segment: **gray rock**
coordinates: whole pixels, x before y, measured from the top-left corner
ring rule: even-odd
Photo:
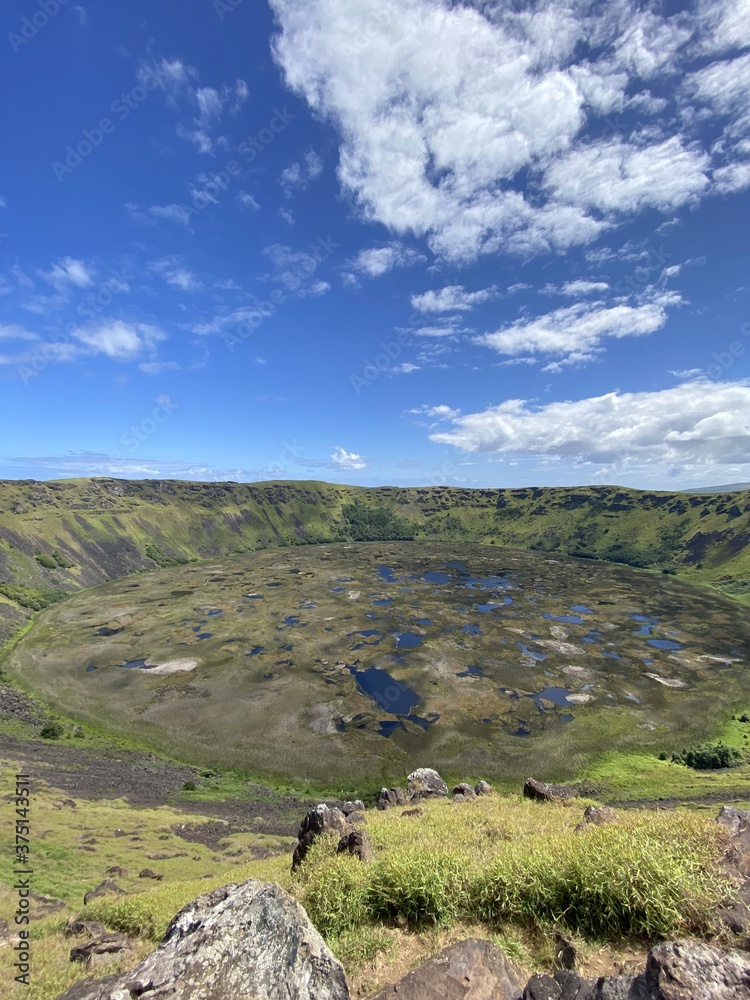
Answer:
[[[569,786],[541,782],[531,778],[527,778],[524,783],[523,792],[524,797],[539,801],[558,801],[574,797],[578,794],[575,789]]]
[[[458,802],[469,801],[477,797],[473,787],[466,783],[460,783],[452,789],[453,800]]]
[[[658,1000],[748,1000],[750,996],[750,954],[735,951],[723,952],[716,948],[696,941],[680,941],[658,945],[649,952],[646,968],[646,984]]]
[[[750,811],[742,810],[724,805],[721,808],[715,821],[726,827],[731,837],[736,838],[746,831],[750,829]]]
[[[346,818],[338,808],[332,808],[325,804],[319,804],[305,816],[298,830],[298,842],[293,853],[292,870],[296,870],[302,863],[310,848],[317,838],[329,832],[336,834],[340,837],[349,830]]]
[[[250,880],[242,884],[230,884],[194,900],[173,919],[161,945],[128,974],[78,984],[59,996],[56,1000],[158,1000],[316,1000],[350,1000],[343,970],[310,922],[301,906],[277,885]]]
[[[424,811],[418,807],[403,810],[400,815],[403,817],[409,817],[416,818],[424,815]]]
[[[407,795],[411,803],[428,798],[443,798],[448,796],[448,787],[436,770],[429,768],[418,768],[407,777]]]
[[[548,975],[537,974],[531,977],[523,991],[523,1000],[560,1000],[562,993],[561,987],[555,979]]]
[[[376,807],[379,811],[384,811],[395,806],[402,806],[407,804],[407,796],[403,789],[398,787],[390,788],[382,787],[377,800]]]
[[[365,813],[365,804],[360,800],[355,800],[344,803],[341,810],[347,818],[350,814],[357,813]]]
[[[588,806],[585,810],[583,816],[583,821],[587,824],[591,824],[599,826],[610,824],[618,821],[618,815],[616,811],[610,807],[606,806]]]
[[[478,796],[491,794],[493,790],[492,786],[487,782],[483,780],[479,780],[475,786],[474,790],[476,795]]]
[[[369,834],[363,830],[355,830],[341,837],[337,849],[338,854],[346,853],[357,856],[361,861],[367,863],[373,860],[374,854]]]
[[[152,869],[148,868],[143,868],[139,873],[139,878],[145,878],[157,880],[162,880],[164,876],[160,874],[155,873]]]
[[[92,938],[84,943],[73,947],[70,952],[70,961],[89,964],[94,956],[116,954],[130,947],[130,941],[125,935],[106,932]]]
[[[386,988],[376,995],[372,1000],[385,1000],[396,997],[400,1000],[488,1000],[521,1000],[521,989],[515,968],[502,950],[489,941],[477,939],[467,939],[449,947],[395,984]]]

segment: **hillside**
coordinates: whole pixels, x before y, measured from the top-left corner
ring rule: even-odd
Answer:
[[[0,481],[0,639],[12,633],[28,614],[70,592],[153,568],[276,546],[295,545],[348,539],[377,541],[410,538],[499,544],[606,560],[673,573],[689,582],[710,584],[727,594],[750,603],[750,491],[710,494],[674,494],[601,486],[538,489],[362,488],[311,482],[275,482],[251,484],[94,479],[44,482]]]

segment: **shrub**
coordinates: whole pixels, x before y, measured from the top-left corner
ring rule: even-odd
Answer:
[[[184,791],[196,791],[198,786],[194,780],[188,780],[184,782],[182,787]]]
[[[696,770],[709,770],[736,767],[743,763],[744,758],[741,752],[720,742],[708,744],[683,750],[679,753],[672,754],[671,760],[676,763],[682,764]]]
[[[61,738],[64,734],[64,730],[63,726],[55,722],[48,722],[42,727],[40,735],[43,739],[56,740]]]
[[[57,568],[57,563],[55,559],[50,556],[43,554],[38,554],[36,557],[37,562],[43,567],[49,569],[53,569]]]

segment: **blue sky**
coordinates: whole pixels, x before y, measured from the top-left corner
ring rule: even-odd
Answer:
[[[11,0],[2,7],[1,116],[4,151],[0,187],[0,476],[38,478],[97,475],[251,481],[280,478],[375,484],[493,486],[610,483],[669,489],[750,479],[750,323],[747,238],[750,200],[750,0],[700,0],[692,4],[550,0],[513,4],[484,0],[134,0],[120,6],[57,0]]]

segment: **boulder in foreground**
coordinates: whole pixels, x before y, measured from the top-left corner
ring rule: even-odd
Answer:
[[[448,787],[435,769],[427,768],[418,768],[407,777],[407,794],[411,803],[428,798],[444,798],[448,796]]]
[[[423,965],[406,976],[396,984],[388,987],[376,995],[372,1000],[438,1000],[520,1000],[522,993],[516,971],[504,952],[490,941],[478,939],[468,939],[449,946]]]
[[[243,883],[224,886],[194,900],[173,919],[161,945],[128,974],[77,984],[59,996],[58,1000],[166,1000],[333,1000],[350,1000],[343,969],[310,922],[302,906],[276,884],[250,880]]]
[[[540,782],[532,778],[527,778],[524,783],[523,792],[524,797],[534,800],[541,801],[559,801],[575,797],[579,793],[571,786]]]

